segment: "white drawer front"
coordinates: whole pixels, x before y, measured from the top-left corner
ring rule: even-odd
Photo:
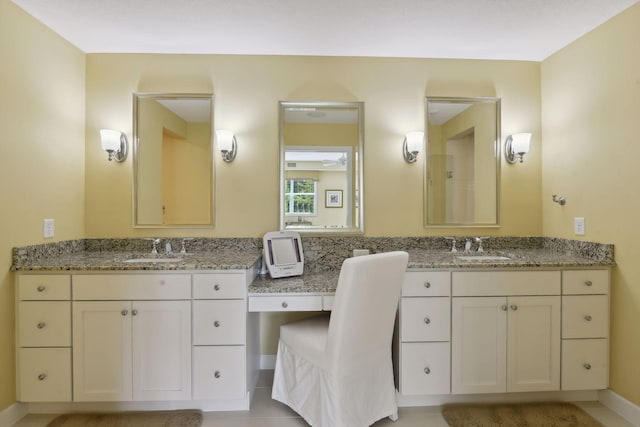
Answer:
[[[242,299],[246,297],[247,290],[247,286],[245,282],[245,275],[240,273],[215,273],[211,274],[194,274],[193,279],[193,291],[194,299]]]
[[[442,342],[440,343],[403,343],[401,350],[402,354],[401,359],[400,393],[404,395],[423,394],[450,394],[450,348],[449,343]]]
[[[71,303],[60,301],[49,301],[45,302],[35,301],[24,301],[19,303],[19,335],[21,347],[62,347],[71,345]]]
[[[70,402],[72,397],[71,386],[71,348],[21,348],[19,352],[19,393],[18,400],[25,402]]]
[[[68,300],[71,298],[70,287],[70,275],[29,275],[21,274],[18,280],[19,286],[19,300]]]
[[[193,301],[193,345],[232,345],[236,344],[243,345],[245,341],[246,306],[244,300],[206,300],[206,301]]]
[[[290,311],[322,311],[322,295],[302,296],[274,296],[272,294],[269,296],[249,296],[249,312]]]
[[[447,271],[429,272],[414,272],[408,271],[405,275],[402,288],[402,296],[450,296],[451,292],[451,273]]]
[[[187,274],[148,274],[119,274],[97,275],[73,275],[73,300],[160,300],[167,299],[178,300],[191,298],[191,276]]]
[[[401,342],[432,341],[450,341],[450,299],[446,297],[420,298],[409,298],[403,297],[401,300]]]
[[[608,337],[608,297],[605,295],[584,295],[582,296],[566,296],[562,298],[562,338],[604,338]]]
[[[571,271],[562,271],[562,290],[564,295],[575,294],[604,294],[608,293],[609,285],[609,270],[571,270]]]
[[[245,346],[214,346],[212,347],[194,347],[193,352],[193,396],[195,400],[239,398],[245,397]]]
[[[562,390],[587,390],[606,389],[608,385],[608,339],[580,339],[578,340],[562,340]]]
[[[529,295],[560,295],[561,271],[513,271],[485,272],[476,271],[472,272],[452,272],[452,296],[502,296],[514,295],[518,296]]]

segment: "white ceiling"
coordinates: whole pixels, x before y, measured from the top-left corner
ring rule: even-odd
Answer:
[[[86,53],[182,53],[403,57],[481,59],[542,60],[640,0],[98,0],[12,0],[17,4]]]

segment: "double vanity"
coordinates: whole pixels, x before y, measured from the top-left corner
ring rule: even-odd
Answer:
[[[305,275],[275,280],[258,276],[261,257],[260,239],[193,239],[188,255],[149,255],[149,243],[141,239],[91,239],[14,249],[16,280],[17,393],[19,401],[81,408],[82,402],[118,402],[118,409],[148,409],[158,402],[170,402],[171,408],[198,407],[207,410],[248,410],[260,368],[260,318],[270,312],[329,311],[332,305],[342,260],[355,249],[367,248],[373,252],[402,249],[410,253],[399,309],[393,348],[400,405],[436,404],[483,393],[594,391],[608,387],[609,271],[613,264],[612,246],[547,238],[490,238],[485,244],[485,254],[452,254],[443,238],[308,237],[302,240],[305,253]]]

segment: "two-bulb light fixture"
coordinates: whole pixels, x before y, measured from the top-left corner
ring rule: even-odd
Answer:
[[[416,162],[418,154],[423,149],[424,132],[418,131],[407,133],[404,139],[403,144],[403,157],[407,163],[412,163]]]
[[[237,142],[233,131],[227,130],[217,130],[216,132],[217,144],[222,156],[223,161],[228,163],[232,162],[235,158],[237,153]]]
[[[510,135],[506,138],[504,151],[505,159],[509,164],[513,164],[517,162],[523,163],[524,155],[528,153],[530,148],[531,133],[519,133],[517,134]]]
[[[128,143],[125,134],[117,130],[107,129],[100,129],[101,145],[102,149],[108,153],[108,160],[110,161],[114,160],[118,162],[122,162],[126,159],[128,150]]]

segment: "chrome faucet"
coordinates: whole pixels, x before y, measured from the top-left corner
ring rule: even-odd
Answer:
[[[170,241],[167,241],[165,244],[165,250],[166,254],[172,254],[172,247]]]
[[[195,238],[183,238],[181,244],[181,248],[180,253],[181,255],[185,255],[187,254],[186,247],[186,242],[189,241],[193,240]]]
[[[471,253],[472,239],[470,238],[468,238],[465,243],[464,252],[466,254],[467,254]]]
[[[475,240],[478,243],[478,247],[477,252],[479,253],[484,252],[483,245],[482,247],[483,241],[483,240],[489,238],[487,237],[476,237]]]
[[[151,254],[154,255],[158,255],[157,245],[160,243],[160,239],[158,238],[144,238],[144,240],[148,240],[152,242],[152,249]]]
[[[452,242],[452,246],[450,252],[453,253],[457,253],[458,251],[456,247],[456,242],[457,242],[455,238],[453,237],[444,237],[445,239],[453,241]]]

